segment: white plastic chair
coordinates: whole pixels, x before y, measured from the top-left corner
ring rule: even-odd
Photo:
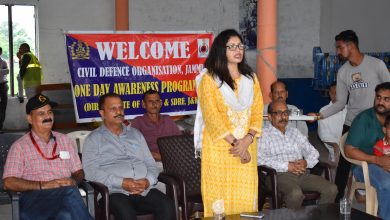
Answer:
[[[81,154],[83,149],[83,145],[86,138],[89,134],[91,131],[86,130],[82,130],[80,131],[74,131],[67,134],[73,141],[76,148],[77,152]]]
[[[371,185],[369,175],[368,165],[366,161],[361,161],[353,159],[346,157],[345,153],[344,152],[344,147],[348,132],[341,137],[339,147],[340,145],[340,152],[345,159],[351,163],[362,167],[363,170],[364,182],[358,182],[354,176],[352,174],[352,183],[350,189],[348,189],[348,196],[351,202],[353,200],[355,192],[358,189],[365,189],[366,193],[366,213],[370,214],[371,215],[377,216],[378,205],[377,194],[376,189]]]
[[[82,130],[80,131],[74,131],[67,134],[73,141],[74,145],[76,149],[80,156],[82,154],[83,146],[84,143],[86,138],[89,134],[92,131]],[[83,189],[79,188],[80,193],[82,197],[84,197],[86,196],[86,192]]]

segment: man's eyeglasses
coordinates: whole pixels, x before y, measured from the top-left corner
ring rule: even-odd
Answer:
[[[229,49],[227,50],[234,51],[238,48],[239,50],[243,50],[245,49],[245,45],[243,44],[236,44],[238,45],[234,44],[229,45],[225,46]]]
[[[112,113],[116,113],[118,111],[124,111],[124,106],[115,106],[111,107],[106,109],[106,110]],[[105,110],[104,108],[103,110]]]
[[[282,116],[286,116],[284,117],[289,116],[290,111],[288,110],[286,111],[279,111],[271,112],[271,114],[281,117]]]

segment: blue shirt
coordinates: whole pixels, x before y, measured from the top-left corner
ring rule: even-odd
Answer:
[[[92,131],[85,141],[82,156],[84,170],[86,179],[90,181],[95,181],[103,183],[108,187],[110,194],[115,193],[122,193],[127,195],[130,193],[122,188],[122,183],[124,178],[132,178],[136,180],[145,178],[149,180],[150,186],[141,195],[145,196],[149,191],[157,182],[157,178],[159,173],[156,166],[156,163],[151,154],[143,136],[137,129],[123,126],[123,131],[119,136],[114,134],[106,128],[104,124],[102,126]]]

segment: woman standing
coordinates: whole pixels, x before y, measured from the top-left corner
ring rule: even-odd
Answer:
[[[263,102],[259,84],[256,76],[246,62],[242,39],[237,31],[229,29],[220,33],[215,39],[205,63],[205,68],[197,78],[198,105],[197,118],[195,128],[200,127],[199,132],[195,131],[195,145],[201,145],[202,152],[201,169],[201,185],[204,208],[204,217],[213,216],[212,203],[223,198],[225,211],[227,215],[243,212],[252,212],[257,210],[258,181],[257,168],[257,152],[256,137],[260,135],[262,123]]]

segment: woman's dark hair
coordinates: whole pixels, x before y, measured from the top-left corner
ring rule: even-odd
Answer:
[[[243,39],[237,31],[233,29],[228,29],[221,32],[214,40],[212,45],[208,56],[205,62],[205,66],[208,70],[208,71],[213,77],[217,76],[221,81],[226,83],[234,90],[235,86],[234,81],[230,75],[227,64],[227,58],[226,54],[227,46],[226,48],[228,42],[231,37],[238,37],[243,43]],[[238,64],[238,68],[241,74],[249,78],[253,78],[253,71],[251,67],[247,63],[245,56],[245,52],[244,51],[242,61]]]

